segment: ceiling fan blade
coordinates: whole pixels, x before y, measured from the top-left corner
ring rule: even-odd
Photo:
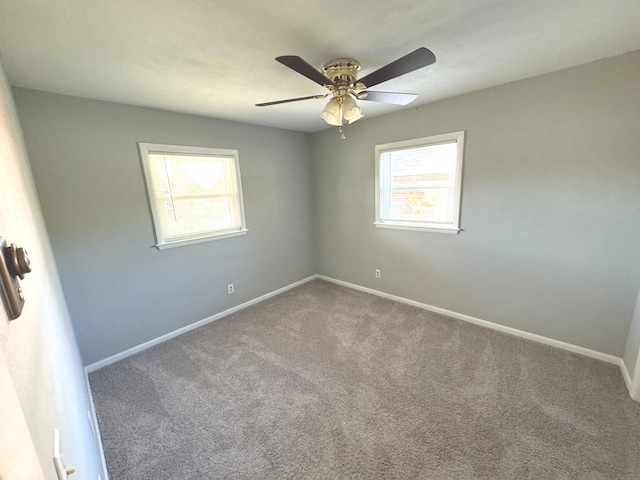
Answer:
[[[277,61],[306,77],[318,84],[322,86],[335,84],[334,82],[327,78],[317,69],[298,56],[290,56],[282,56],[276,57]]]
[[[325,95],[315,95],[313,96],[301,97],[282,100],[262,103],[261,103],[254,105],[260,107],[265,106],[269,106],[274,105],[294,102],[299,101],[313,99],[319,99],[324,98],[327,96]]]
[[[359,100],[371,101],[399,105],[406,105],[413,101],[419,95],[408,93],[387,92],[373,91],[363,91],[356,95]]]
[[[436,59],[434,54],[428,48],[422,47],[358,80],[359,83],[363,83],[367,88],[422,68],[435,63]]]

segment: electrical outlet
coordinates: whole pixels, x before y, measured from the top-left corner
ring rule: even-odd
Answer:
[[[375,273],[376,278],[381,278],[381,270],[376,268]]]
[[[233,294],[234,292],[234,284],[232,283],[230,284],[228,284],[228,294]]]

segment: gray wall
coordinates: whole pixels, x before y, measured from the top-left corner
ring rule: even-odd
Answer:
[[[17,88],[14,93],[47,226],[58,262],[61,280],[85,364],[90,364],[287,285],[313,274],[309,147],[310,137],[306,134],[26,90]],[[138,141],[239,149],[248,235],[158,251],[152,247],[154,237],[137,145]],[[233,281],[236,294],[228,295],[225,287]]]
[[[0,416],[2,431],[0,435],[0,478],[40,478],[35,470],[37,460],[31,461],[19,430],[15,423],[20,413],[9,409],[5,400],[7,391],[14,389],[20,405],[36,453],[47,479],[57,478],[52,462],[53,450],[53,428],[57,427],[61,435],[61,451],[67,466],[76,466],[78,478],[96,480],[98,473],[105,479],[97,437],[93,433],[86,413],[91,409],[86,381],[76,342],[58,278],[53,256],[39,204],[9,84],[0,65],[0,206],[0,233],[7,241],[26,248],[30,256],[33,270],[21,283],[26,299],[22,316],[10,323],[4,308],[0,307],[0,363],[7,365],[12,379],[12,383],[2,382],[0,389],[3,400]],[[11,470],[9,462],[28,462],[28,470],[24,475]],[[8,452],[17,453],[17,457],[5,458]]]
[[[640,51],[359,122],[345,128],[347,140],[341,141],[335,128],[313,135],[314,169],[314,225],[316,270],[320,274],[617,356],[622,356],[640,284],[640,214]],[[461,225],[464,230],[458,236],[374,228],[374,145],[460,130],[467,131],[464,169]],[[382,269],[382,279],[374,279],[374,268]],[[361,104],[366,115],[366,101]]]

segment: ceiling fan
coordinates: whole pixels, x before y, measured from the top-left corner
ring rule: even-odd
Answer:
[[[362,65],[356,60],[351,58],[337,58],[324,63],[319,70],[300,57],[291,55],[275,57],[277,61],[324,87],[329,91],[323,95],[315,95],[255,104],[260,107],[313,99],[320,99],[332,96],[321,114],[321,118],[330,125],[338,126],[343,139],[345,138],[342,130],[343,120],[353,123],[364,116],[354,100],[365,100],[400,105],[406,105],[416,98],[417,94],[393,92],[370,91],[366,89],[434,63],[436,59],[434,54],[428,48],[422,47],[359,79],[357,77]]]

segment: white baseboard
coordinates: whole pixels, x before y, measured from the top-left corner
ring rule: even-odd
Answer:
[[[326,281],[351,288],[371,294],[403,303],[436,313],[440,314],[491,329],[558,348],[620,366],[623,364],[622,358],[565,342],[524,331],[448,310],[379,291],[369,288],[328,277],[319,274],[317,277]]]
[[[631,393],[633,389],[633,382],[623,359],[620,359],[620,363],[619,364],[625,384],[631,395]]]
[[[87,373],[94,371],[187,332],[229,315],[308,282],[317,278],[336,284],[413,306],[487,328],[571,352],[619,366],[625,383],[630,394],[634,392],[634,383],[631,378],[622,358],[601,352],[525,331],[491,322],[467,315],[437,307],[355,284],[316,274],[276,290],[174,331],[112,356],[89,365],[84,368]],[[633,400],[640,401],[640,388],[636,388],[639,398]],[[636,375],[638,380],[640,386],[640,375]]]
[[[633,379],[625,380],[629,388],[630,395],[633,400],[640,402],[640,355],[639,353],[636,363],[634,371]],[[626,364],[623,372],[626,372],[627,377],[631,378],[630,377],[626,369]]]
[[[106,461],[102,442],[102,438],[100,433],[99,424],[97,419],[97,415],[93,398],[89,382],[88,373],[85,368],[85,377],[86,385],[88,392],[89,401],[91,409],[90,414],[92,418],[90,419],[95,430],[95,434],[98,445],[101,458],[102,468],[102,472],[104,476],[104,480],[109,480],[109,476],[106,464]]]
[[[89,373],[111,364],[173,338],[241,310],[284,292],[317,278],[317,275],[313,275],[306,278],[258,297],[214,315],[181,328],[119,353],[99,361],[86,366],[85,371]]]

